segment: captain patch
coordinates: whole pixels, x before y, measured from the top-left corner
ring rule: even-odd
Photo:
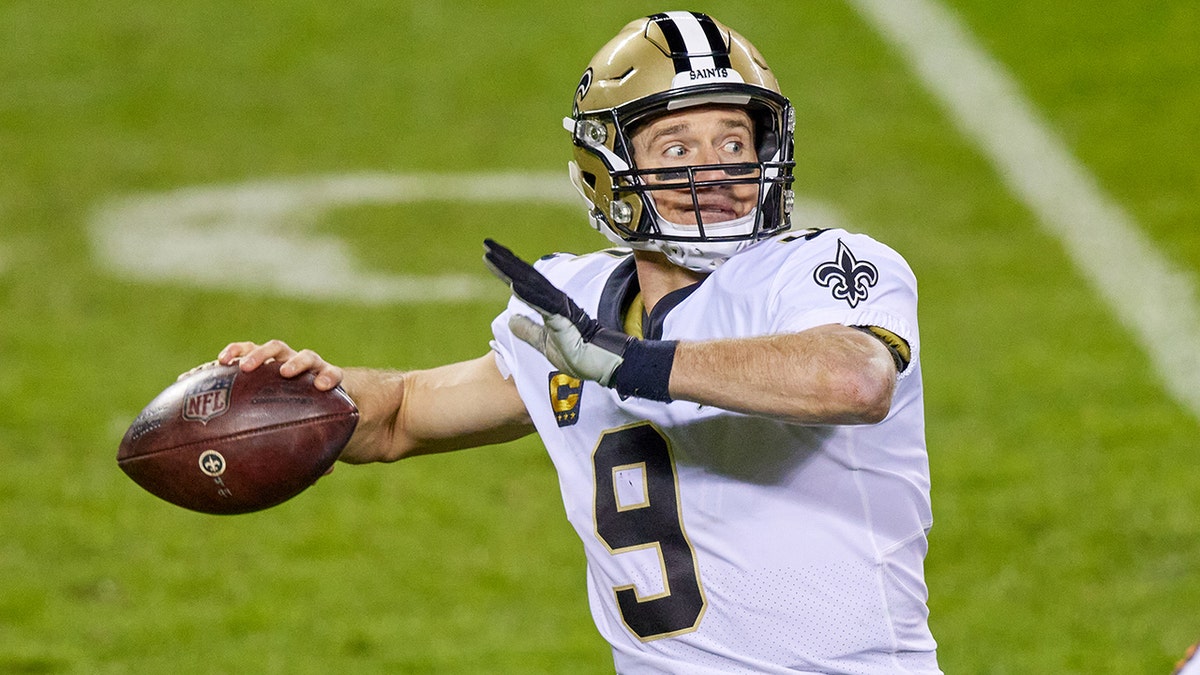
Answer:
[[[583,389],[582,381],[559,371],[554,371],[549,374],[549,396],[552,409],[559,427],[573,426],[579,419],[579,411]]]

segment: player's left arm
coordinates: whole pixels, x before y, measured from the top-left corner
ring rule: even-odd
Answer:
[[[514,335],[537,348],[558,368],[574,376],[599,382],[623,395],[664,401],[685,400],[730,410],[809,424],[862,424],[879,422],[888,415],[897,378],[897,363],[890,348],[874,333],[834,323],[770,336],[707,341],[643,340],[603,327],[535,269],[501,245],[488,240],[485,260],[494,273],[508,283],[516,296],[543,316],[541,325],[518,313],[508,323]]]
[[[707,341],[681,341],[677,344],[669,379],[669,392],[671,399],[685,400],[743,413],[773,417],[804,424],[872,424],[883,420],[889,412],[897,378],[897,368],[890,349],[871,333],[838,324],[827,324],[799,332],[760,337]]]

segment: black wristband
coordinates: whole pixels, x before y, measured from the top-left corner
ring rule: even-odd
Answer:
[[[610,384],[623,398],[634,397],[666,402],[670,402],[669,381],[677,344],[675,340],[632,340],[626,347],[621,365],[615,370]]]

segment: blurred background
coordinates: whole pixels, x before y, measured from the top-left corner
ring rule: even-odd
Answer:
[[[80,0],[65,7],[29,0],[0,0],[0,673],[229,672],[604,673],[613,665],[586,609],[583,555],[562,513],[556,478],[538,439],[386,466],[342,467],[291,502],[258,514],[219,518],[182,511],[139,490],[115,465],[117,442],[142,406],[184,370],[211,358],[230,340],[280,337],[340,364],[416,368],[482,355],[506,294],[480,265],[482,238],[492,236],[526,256],[601,248],[565,178],[570,145],[560,123],[587,61],[627,20],[672,7],[637,2],[380,2]],[[1141,341],[925,85],[910,64],[852,2],[693,2],[756,43],[797,108],[799,221],[867,232],[903,253],[920,278],[923,357],[935,520],[927,566],[932,626],[946,673],[1166,673],[1200,635],[1200,502],[1194,494],[1198,412],[1169,393]],[[941,0],[1099,188],[1191,285],[1200,266],[1200,122],[1200,6],[1191,0],[1034,1]]]

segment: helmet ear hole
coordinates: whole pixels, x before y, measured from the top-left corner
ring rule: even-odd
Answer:
[[[594,190],[597,184],[597,177],[594,173],[588,172],[581,172],[582,177],[588,187]]]

